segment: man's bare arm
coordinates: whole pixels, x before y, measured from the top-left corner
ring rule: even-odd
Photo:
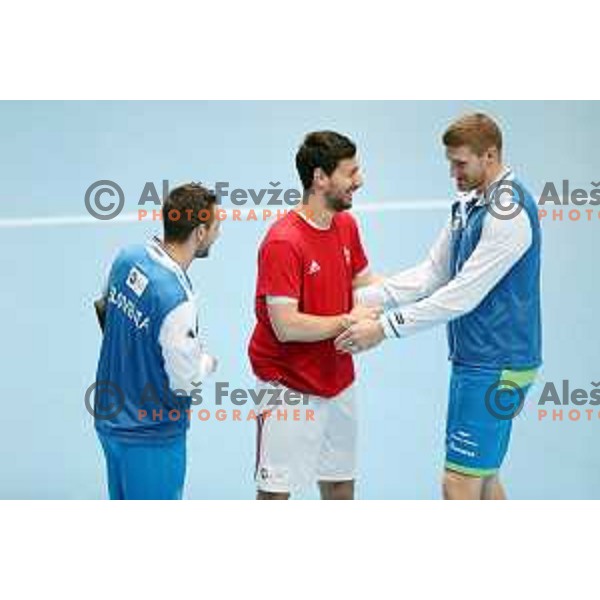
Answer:
[[[352,283],[353,289],[361,288],[366,286],[382,284],[386,278],[382,275],[376,274],[368,270],[355,276]]]
[[[355,307],[350,313],[336,316],[320,316],[307,314],[299,312],[297,301],[288,303],[268,304],[269,316],[277,339],[281,342],[313,342],[336,338],[348,327],[354,323],[366,318],[377,318],[379,312],[363,307]]]

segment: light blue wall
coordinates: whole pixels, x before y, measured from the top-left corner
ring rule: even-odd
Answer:
[[[2,185],[0,189],[0,219],[86,214],[82,199],[87,186],[99,179],[111,179],[123,186],[130,212],[146,181],[181,180],[229,181],[233,187],[267,187],[269,181],[282,181],[282,187],[298,187],[292,158],[304,132],[330,127],[350,135],[359,145],[366,182],[355,203],[448,198],[452,189],[439,138],[449,119],[476,107],[497,116],[504,128],[507,159],[534,191],[540,192],[546,180],[572,179],[572,184],[590,189],[590,181],[599,181],[600,104],[564,102],[147,102],[83,103],[5,102],[0,105]],[[156,229],[152,224],[97,224],[93,225],[0,229],[0,322],[3,335],[0,388],[3,434],[0,438],[0,498],[100,498],[105,496],[104,464],[82,396],[94,377],[100,339],[91,308],[104,268],[117,247],[141,240]],[[443,456],[443,435],[448,373],[444,332],[441,328],[402,342],[391,342],[358,360],[361,401],[361,480],[358,494],[364,498],[438,498],[438,474]],[[545,379],[559,382],[569,377],[573,386],[590,389],[592,381],[600,381],[595,243],[600,222],[597,209],[595,221],[544,224],[544,273]],[[209,261],[197,262],[189,272],[202,298],[202,315],[221,368],[218,378],[238,387],[252,386],[245,346],[252,327],[256,247],[265,229],[264,224],[226,222]],[[514,498],[600,498],[600,417],[591,422],[539,422],[533,401],[518,418],[504,476]],[[254,424],[213,422],[192,424],[187,496],[193,498],[248,498],[253,496]],[[412,264],[421,257],[446,217],[445,210],[411,211],[359,214],[372,266],[387,273]]]

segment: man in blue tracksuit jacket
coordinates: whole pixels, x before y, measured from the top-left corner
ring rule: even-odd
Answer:
[[[513,418],[518,412],[542,362],[541,353],[540,277],[541,237],[536,201],[510,169],[502,163],[502,134],[497,124],[487,115],[476,113],[459,118],[444,132],[443,141],[459,194],[451,209],[451,215],[423,263],[389,278],[382,284],[361,290],[357,295],[359,302],[380,306],[387,310],[377,321],[363,321],[353,326],[335,341],[339,350],[356,353],[371,348],[387,338],[402,338],[437,324],[447,324],[449,355],[452,365],[446,434],[446,458],[442,492],[447,499],[502,499],[506,497],[498,473],[508,448]]]
[[[94,408],[95,426],[106,457],[109,494],[111,499],[181,499],[184,484],[186,463],[186,434],[189,424],[188,411],[194,394],[202,382],[216,367],[216,360],[207,353],[198,330],[195,298],[187,271],[193,259],[205,257],[218,234],[219,222],[215,217],[215,194],[198,184],[187,184],[172,190],[162,207],[164,239],[155,238],[144,245],[136,245],[123,249],[112,264],[100,309],[104,333],[97,371]]]

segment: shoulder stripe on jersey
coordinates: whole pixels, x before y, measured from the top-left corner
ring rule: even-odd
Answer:
[[[189,300],[193,297],[193,293],[190,280],[182,270],[180,266],[167,254],[161,246],[157,238],[154,238],[148,242],[147,247],[148,252],[151,258],[175,274],[185,291]]]

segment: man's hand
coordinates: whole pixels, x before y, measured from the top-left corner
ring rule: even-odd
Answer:
[[[382,312],[382,309],[378,307],[371,307],[358,304],[360,305],[355,305],[351,312],[345,317],[345,328],[349,327],[364,320],[376,320]]]
[[[378,345],[385,337],[382,325],[377,320],[365,319],[352,325],[344,332],[336,338],[335,343],[336,349],[341,352],[347,352],[353,354],[365,351]]]

